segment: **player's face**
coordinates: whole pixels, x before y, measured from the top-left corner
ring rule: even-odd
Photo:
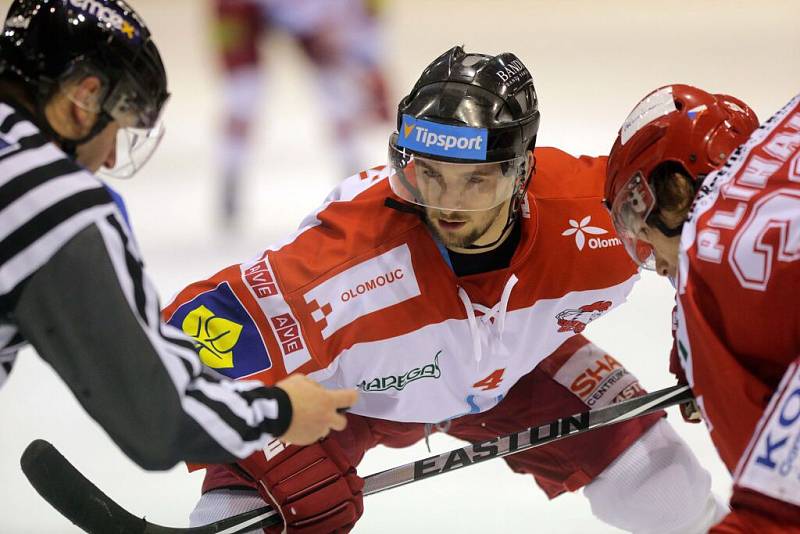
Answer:
[[[499,237],[505,226],[506,219],[502,217],[508,213],[509,200],[483,210],[477,207],[495,204],[498,188],[506,185],[498,185],[499,181],[508,182],[509,178],[502,175],[497,166],[459,164],[455,165],[427,160],[417,159],[417,182],[422,198],[430,205],[441,206],[440,208],[426,207],[425,211],[428,224],[443,244],[449,248],[464,248],[482,241],[491,242]],[[496,232],[497,236],[490,240],[490,235]],[[450,205],[454,209],[444,209]]]
[[[446,211],[486,211],[490,208],[494,208],[509,196],[513,187],[513,178],[503,176],[500,164],[452,164],[421,158],[415,159],[417,186],[425,204]]]
[[[78,146],[76,152],[76,161],[87,169],[94,173],[98,171],[101,167],[112,169],[116,164],[117,134],[120,126],[113,120],[97,135],[87,142]]]
[[[506,219],[503,214],[507,214],[510,202],[508,201],[503,204],[487,210],[479,211],[450,211],[431,208],[426,208],[426,218],[429,226],[444,245],[449,249],[464,248],[473,245],[491,243],[500,237],[505,226]]]
[[[638,229],[636,237],[639,241],[651,246],[655,257],[655,271],[662,276],[668,277],[674,280],[677,274],[678,259],[679,253],[680,236],[667,237],[657,228],[648,225],[644,225]]]

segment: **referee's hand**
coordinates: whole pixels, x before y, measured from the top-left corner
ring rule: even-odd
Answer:
[[[347,419],[341,412],[354,405],[358,398],[358,393],[355,389],[329,390],[324,388],[314,381],[303,375],[295,374],[277,383],[276,386],[285,391],[289,397],[292,407],[292,417],[291,422],[287,430],[279,439],[283,442],[302,446],[310,444],[328,435],[331,430],[343,430],[347,424]]]

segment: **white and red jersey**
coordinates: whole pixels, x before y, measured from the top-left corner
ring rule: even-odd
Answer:
[[[776,518],[779,532],[789,532],[792,524],[800,530],[800,375],[797,364],[800,353],[800,229],[800,95],[756,131],[748,142],[735,152],[723,168],[706,179],[682,232],[678,284],[678,353],[721,458],[735,477],[734,508]],[[762,523],[758,532],[768,532]]]
[[[167,320],[195,338],[204,362],[233,378],[258,378],[270,385],[293,372],[303,372],[330,388],[358,387],[361,396],[352,413],[391,421],[435,423],[469,413],[483,412],[495,406],[515,383],[590,322],[623,302],[637,277],[637,269],[614,234],[609,216],[601,203],[606,158],[576,158],[553,148],[536,148],[537,167],[520,223],[522,236],[509,268],[457,278],[449,264],[448,256],[418,215],[387,206],[387,199],[394,199],[384,168],[365,171],[343,182],[317,211],[305,219],[299,231],[249,262],[231,266],[183,290],[164,312]],[[578,372],[570,385],[576,396],[591,396],[616,362],[598,362],[598,368]],[[633,378],[607,382],[600,394],[609,398],[625,398],[641,391]]]

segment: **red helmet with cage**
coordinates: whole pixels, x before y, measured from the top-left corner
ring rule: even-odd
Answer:
[[[654,268],[653,248],[635,238],[637,233],[658,204],[649,182],[651,174],[657,167],[667,162],[678,164],[697,186],[703,177],[720,167],[740,144],[744,143],[758,126],[758,120],[754,112],[742,101],[728,95],[712,94],[688,85],[671,85],[656,89],[639,102],[622,125],[609,157],[605,187],[605,202],[611,213],[618,234],[635,262],[647,268]]]

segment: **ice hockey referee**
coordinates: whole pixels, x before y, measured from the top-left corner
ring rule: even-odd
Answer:
[[[355,403],[355,391],[328,391],[304,376],[293,376],[269,389],[255,382],[223,380],[205,371],[191,341],[160,320],[159,300],[144,268],[121,198],[93,173],[104,168],[110,175],[132,175],[147,161],[164,133],[159,119],[168,95],[166,73],[159,53],[142,19],[122,0],[13,0],[0,37],[0,384],[9,377],[17,351],[29,342],[68,385],[81,404],[130,458],[146,469],[167,469],[179,461],[219,463],[246,457],[275,437],[299,444],[310,443],[347,423],[337,409]]]

